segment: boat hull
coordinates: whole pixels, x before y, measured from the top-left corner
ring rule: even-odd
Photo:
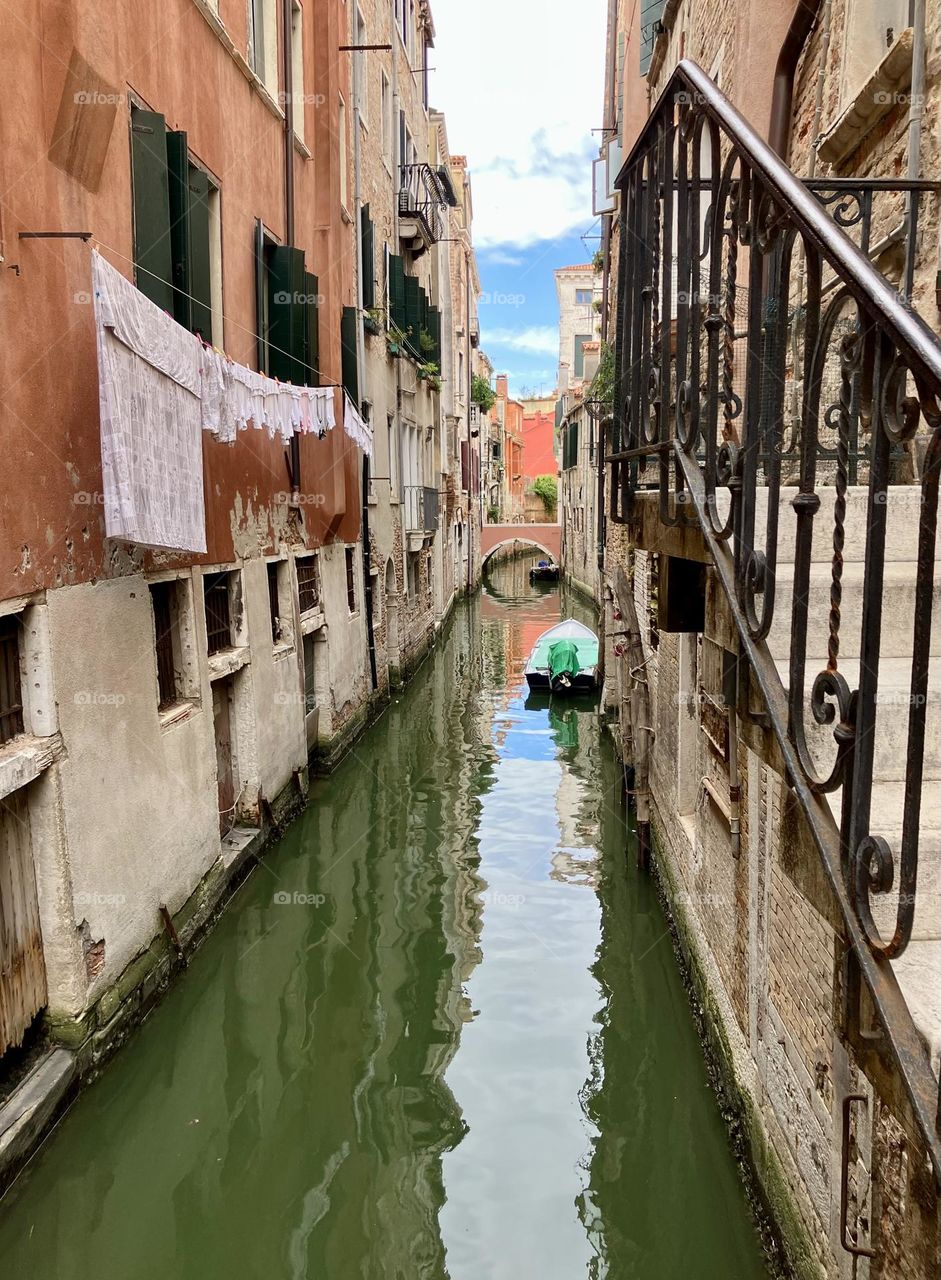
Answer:
[[[575,694],[596,691],[598,687],[596,669],[582,670],[574,677],[568,686],[552,688],[548,669],[542,670],[526,671],[526,679],[530,690],[536,691],[553,692],[559,694]]]

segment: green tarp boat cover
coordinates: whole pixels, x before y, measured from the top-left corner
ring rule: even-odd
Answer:
[[[560,640],[553,643],[549,648],[548,661],[550,681],[554,682],[557,677],[563,674],[567,674],[573,679],[581,670],[576,642],[570,640]]]

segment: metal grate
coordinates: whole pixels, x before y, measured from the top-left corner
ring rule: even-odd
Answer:
[[[348,606],[350,613],[354,613],[356,609],[355,570],[354,549],[348,547],[345,552],[346,560],[346,575]]]
[[[300,613],[308,612],[317,608],[319,604],[320,597],[319,565],[317,556],[297,560],[297,571]]]
[[[229,573],[206,575],[203,581],[207,636],[207,650],[210,655],[232,646],[229,592]]]
[[[279,574],[279,562],[272,562],[267,565],[267,572],[270,618],[271,622],[272,640],[276,645],[281,641],[283,631],[280,616],[278,574]]]
[[[17,617],[6,617],[0,620],[0,743],[5,743],[24,731],[19,660],[19,621]]]
[[[165,709],[177,701],[179,696],[174,656],[174,620],[173,597],[177,586],[172,581],[150,584],[155,630],[155,650],[157,666],[159,709]]]

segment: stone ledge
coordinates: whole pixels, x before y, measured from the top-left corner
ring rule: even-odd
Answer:
[[[857,149],[866,136],[899,102],[899,93],[911,86],[913,51],[913,29],[907,28],[901,32],[872,74],[840,116],[822,136],[818,145],[818,154],[821,160],[836,166]]]
[[[5,1190],[69,1100],[71,1090],[77,1079],[78,1065],[75,1054],[63,1048],[50,1050],[23,1080],[0,1110],[0,1190]]]
[[[38,778],[49,766],[62,758],[65,752],[62,736],[58,732],[48,737],[39,737],[24,735],[13,739],[0,750],[0,800]]]

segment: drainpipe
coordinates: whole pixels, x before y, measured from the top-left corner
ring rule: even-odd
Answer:
[[[769,143],[783,161],[787,162],[789,154],[794,81],[798,61],[817,18],[823,0],[800,0],[778,55],[774,78],[769,127]]]
[[[284,93],[284,219],[286,244],[294,247],[295,237],[294,125],[292,28],[293,24],[293,0],[282,0],[282,30],[281,35]],[[294,433],[290,440],[290,464],[292,488],[295,496],[299,497],[301,485],[300,456],[299,438]]]

